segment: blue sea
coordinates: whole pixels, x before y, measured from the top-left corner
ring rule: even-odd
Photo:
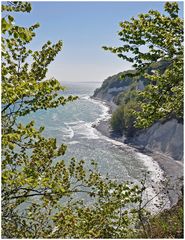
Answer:
[[[91,99],[90,96],[92,96],[95,89],[101,86],[101,83],[91,83],[63,83],[62,85],[66,86],[66,90],[62,94],[65,96],[72,95],[76,95],[80,98],[73,102],[68,103],[64,106],[60,106],[55,109],[45,110],[41,110],[26,117],[21,120],[25,123],[35,119],[36,127],[45,126],[44,136],[49,137],[56,137],[58,144],[65,143],[67,146],[66,154],[62,158],[67,162],[70,158],[74,157],[79,160],[85,160],[87,169],[90,164],[91,160],[95,160],[98,164],[98,168],[103,175],[109,174],[111,179],[115,179],[121,182],[126,181],[131,181],[137,183],[143,178],[144,172],[148,171],[150,172],[147,184],[146,198],[150,199],[156,194],[164,177],[163,178],[163,173],[156,162],[150,157],[138,152],[133,148],[125,144],[115,140],[113,140],[103,135],[91,126],[103,119],[110,119],[109,109],[103,102]],[[156,211],[155,203],[159,202],[159,194],[150,204],[148,207],[152,211]],[[153,189],[152,184],[156,184]]]

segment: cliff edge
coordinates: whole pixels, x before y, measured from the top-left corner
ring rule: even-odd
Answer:
[[[139,130],[133,130],[131,135],[129,136],[125,133],[123,125],[123,131],[119,130],[119,134],[122,135],[122,141],[127,143],[131,143],[141,148],[152,151],[162,153],[178,161],[183,161],[183,122],[175,118],[171,118],[171,119],[163,121],[159,121],[155,123],[150,127],[145,129]],[[132,98],[132,89],[136,90],[138,89],[142,91],[147,83],[147,79],[142,76],[138,76],[133,78],[128,76],[123,77],[129,73],[135,73],[134,69],[129,71],[122,72],[110,77],[105,80],[100,88],[95,90],[93,97],[105,101],[109,103],[113,103],[118,108],[120,104],[124,104],[122,100],[127,95],[127,100]],[[147,71],[150,72],[154,69],[159,68],[165,68],[167,63],[167,62],[154,65]],[[114,113],[116,107],[114,107],[113,112]],[[119,78],[122,76],[123,79]]]

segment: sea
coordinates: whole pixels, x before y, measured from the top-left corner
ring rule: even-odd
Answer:
[[[147,171],[148,175],[146,184],[145,199],[147,201],[154,198],[146,207],[152,212],[157,212],[159,208],[157,205],[164,198],[164,194],[157,194],[160,190],[162,182],[160,182],[165,180],[163,173],[159,166],[151,157],[137,151],[133,148],[121,142],[109,138],[103,135],[92,126],[102,120],[110,120],[110,115],[108,106],[104,102],[92,99],[91,97],[95,89],[101,86],[102,83],[98,82],[87,82],[69,83],[62,83],[67,89],[61,93],[65,96],[74,95],[80,97],[76,100],[68,103],[64,106],[60,106],[55,109],[41,110],[24,117],[23,122],[26,123],[32,120],[35,120],[36,127],[45,126],[44,136],[56,138],[59,145],[63,143],[67,145],[67,150],[63,158],[67,163],[73,156],[78,160],[84,159],[87,169],[90,165],[91,160],[95,160],[98,164],[98,169],[104,177],[108,174],[111,179],[121,182],[130,181],[139,184]],[[165,199],[166,203],[166,207],[168,207],[169,203],[168,199]]]

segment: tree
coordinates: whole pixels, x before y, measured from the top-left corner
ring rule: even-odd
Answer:
[[[183,20],[178,16],[179,10],[178,4],[175,2],[165,2],[164,9],[168,15],[164,15],[157,11],[151,10],[147,13],[138,15],[138,18],[133,18],[129,21],[120,22],[121,29],[118,34],[123,42],[123,46],[119,47],[102,47],[106,50],[109,50],[114,53],[119,57],[132,63],[134,68],[136,68],[138,74],[143,74],[149,80],[149,84],[145,87],[144,91],[139,91],[141,111],[134,113],[137,117],[136,122],[136,126],[141,127],[147,127],[157,120],[165,118],[166,119],[173,117],[175,117],[182,121],[183,115]],[[155,71],[151,74],[148,74],[144,71],[153,63],[159,62],[162,60],[169,63],[165,71]]]
[[[77,162],[73,157],[68,164],[61,159],[67,149],[65,145],[58,146],[55,138],[46,138],[42,136],[44,128],[36,129],[33,121],[25,125],[19,122],[19,117],[43,109],[55,108],[61,104],[63,105],[77,98],[71,96],[64,98],[60,93],[64,89],[55,78],[46,80],[46,75],[49,65],[62,48],[62,41],[52,45],[49,40],[40,51],[33,52],[27,47],[35,35],[34,30],[39,27],[39,23],[27,28],[14,25],[14,19],[8,12],[31,12],[31,3],[23,2],[9,2],[2,5],[2,12],[6,14],[2,18],[2,129],[2,236],[6,238],[92,238],[108,238],[129,237],[134,231],[133,227],[137,219],[137,213],[133,205],[141,201],[140,194],[141,190],[137,185],[112,181],[98,173],[97,166],[93,161],[89,170],[85,169],[83,160]],[[80,200],[80,194],[85,194],[89,201]]]

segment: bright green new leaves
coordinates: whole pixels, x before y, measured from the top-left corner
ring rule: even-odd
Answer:
[[[103,178],[97,170],[95,166],[91,165],[91,170],[87,171],[85,170],[83,161],[77,162],[73,158],[68,165],[61,161],[51,164],[50,160],[47,156],[49,153],[51,158],[57,153],[57,148],[54,154],[50,147],[44,155],[39,157],[38,144],[34,153],[34,162],[25,158],[23,171],[8,169],[3,174],[3,178],[6,183],[3,182],[3,205],[4,209],[3,214],[3,234],[8,237],[31,238],[75,238],[94,238],[127,237],[134,233],[133,227],[137,220],[137,215],[132,208],[140,199],[140,190],[137,186],[122,184]],[[37,160],[45,156],[45,161]],[[82,200],[85,196],[87,200]],[[12,231],[6,231],[11,229],[12,227]],[[45,224],[38,224],[39,222]]]
[[[66,145],[57,146],[56,139],[51,138],[47,139],[43,138],[40,134],[43,130],[42,128],[37,131],[34,127],[34,121],[25,126],[19,124],[16,132],[3,135],[2,142],[3,155],[2,174],[2,204],[3,210],[2,217],[3,227],[2,232],[4,236],[11,238],[16,236],[18,238],[68,238],[99,237],[97,238],[123,237],[128,236],[134,232],[132,228],[137,221],[137,214],[132,214],[132,207],[139,202],[141,191],[138,186],[133,185],[129,185],[129,183],[121,184],[101,176],[97,169],[97,166],[93,161],[88,171],[84,165],[84,161],[76,161],[73,157],[67,165],[60,157],[66,152]],[[79,200],[84,197],[86,200]]]
[[[183,104],[183,36],[183,20],[177,16],[179,10],[177,2],[170,3],[166,2],[164,8],[168,15],[164,15],[157,11],[151,10],[146,14],[142,14],[138,15],[138,18],[133,18],[129,21],[120,22],[121,31],[119,32],[120,40],[123,41],[123,46],[119,47],[104,47],[105,50],[109,50],[114,53],[116,53],[119,57],[132,63],[134,67],[138,70],[137,74],[144,74],[145,70],[149,67],[151,63],[163,60],[171,62],[165,71],[153,72],[152,75],[146,75],[150,82],[149,86],[140,94],[144,97],[141,103],[141,112],[136,112],[137,118],[137,126],[144,127],[148,127],[155,121],[162,118],[169,118],[173,116],[181,119],[183,114],[182,108]]]
[[[39,27],[38,23],[28,28],[26,28],[14,25],[14,18],[7,14],[2,20],[2,72],[2,116],[4,120],[3,123],[8,121],[10,122],[14,121],[16,117],[23,116],[39,109],[55,108],[59,105],[63,105],[67,102],[76,99],[75,97],[63,98],[65,97],[59,95],[60,91],[65,90],[58,81],[53,78],[48,80],[45,80],[48,69],[48,65],[51,63],[62,48],[62,41],[52,45],[50,41],[49,41],[43,46],[41,51],[37,51],[33,52],[27,47],[29,43],[35,35],[34,30]],[[9,7],[16,7],[17,11],[27,11],[29,4],[25,3],[22,5],[19,3],[10,3],[2,8],[7,11],[10,11]],[[32,64],[29,64],[31,57],[32,59]]]
[[[88,206],[82,201],[67,203],[53,219],[56,224],[56,226],[54,230],[50,236],[56,238],[62,236],[65,238],[69,238],[73,237],[78,238],[106,238],[129,237],[134,231],[131,225],[135,223],[135,218],[133,214],[131,209],[128,209],[125,207],[130,205],[130,208],[133,203],[137,203],[139,200],[138,196],[139,192],[138,187],[130,186],[121,184],[119,185],[115,183],[110,181],[106,181],[101,179],[97,176],[96,184],[90,192],[89,194],[93,194],[96,202],[93,207],[91,204]]]
[[[6,11],[11,12],[11,11],[18,12],[30,12],[32,8],[30,3],[28,2],[12,1],[14,2],[7,2],[6,6],[4,3],[1,7],[2,9],[2,11]]]
[[[6,12],[15,11],[29,12],[32,9],[30,3],[18,2],[9,2],[2,6],[2,11],[7,13],[2,18],[2,113],[2,177],[3,223],[3,235],[8,238],[8,232],[14,237],[18,237],[20,233],[18,228],[28,223],[23,223],[18,210],[21,204],[27,202],[29,196],[44,196],[50,187],[53,192],[54,186],[57,182],[56,179],[61,180],[60,175],[55,175],[55,171],[58,171],[58,165],[53,166],[53,161],[64,154],[66,150],[66,145],[57,146],[56,139],[47,139],[41,136],[41,134],[44,128],[42,127],[38,130],[35,129],[33,121],[25,126],[18,123],[18,117],[40,109],[54,108],[69,101],[76,99],[76,97],[70,96],[66,98],[60,95],[64,89],[57,80],[53,78],[48,80],[45,79],[49,64],[51,63],[62,48],[62,41],[52,45],[49,41],[44,45],[40,51],[33,52],[27,46],[35,35],[35,29],[39,27],[39,23],[27,28],[15,25],[13,17]],[[23,236],[27,230],[23,228]],[[52,172],[56,178],[52,179]],[[61,187],[61,182],[57,185]]]
[[[133,227],[139,218],[132,207],[141,200],[141,191],[138,186],[127,183],[121,184],[101,176],[94,161],[87,169],[83,160],[77,161],[73,158],[67,162],[62,159],[67,149],[64,144],[58,145],[55,138],[46,138],[41,135],[45,127],[36,130],[33,120],[25,126],[19,123],[19,117],[41,109],[55,108],[60,105],[64,105],[69,101],[73,101],[77,97],[70,96],[66,98],[60,94],[64,89],[56,79],[52,78],[47,81],[46,76],[48,67],[62,48],[62,41],[52,45],[49,40],[40,51],[34,52],[27,47],[35,35],[35,29],[39,27],[39,23],[27,28],[14,25],[14,18],[8,14],[2,19],[2,237],[7,238],[94,238],[109,238],[128,237],[134,232]],[[17,11],[28,12],[32,9],[30,3],[20,2],[12,2],[2,6],[2,11]]]
[[[140,108],[137,101],[134,99],[130,100],[127,101],[129,102],[123,102],[113,113],[111,119],[111,126],[114,131],[125,135],[128,137],[132,137],[135,132],[136,129],[134,125],[136,120],[136,118],[134,114],[134,111],[138,110]]]
[[[172,63],[166,70],[162,75],[158,70],[152,76],[145,73],[145,77],[149,79],[151,82],[156,84],[150,84],[146,86],[144,91],[140,91],[139,94],[141,105],[142,112],[134,112],[137,118],[138,126],[142,127],[143,126],[151,125],[156,119],[167,119],[172,117],[176,118],[181,122],[183,118],[183,65],[183,59],[178,59]]]

